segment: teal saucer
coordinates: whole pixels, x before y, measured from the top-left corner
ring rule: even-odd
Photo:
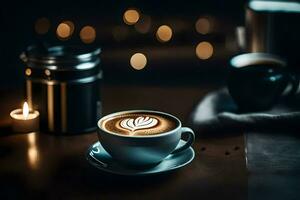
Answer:
[[[153,167],[149,168],[137,168],[139,169],[128,168],[122,165],[117,162],[105,151],[100,142],[97,142],[88,148],[86,155],[86,158],[91,165],[97,168],[102,171],[120,175],[145,175],[158,174],[172,171],[182,167],[190,163],[193,159],[195,155],[194,151],[191,147],[180,153],[172,154],[168,156],[161,162],[157,165]],[[181,146],[186,142],[181,139],[177,147]]]

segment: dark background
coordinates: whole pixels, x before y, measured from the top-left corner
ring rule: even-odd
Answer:
[[[61,1],[56,0],[52,1],[7,1],[0,6],[0,57],[1,61],[0,84],[3,88],[22,87],[24,69],[24,65],[19,58],[20,53],[30,44],[43,43],[47,45],[61,45],[74,44],[100,46],[102,50],[102,64],[106,82],[131,83],[141,82],[146,83],[157,83],[166,82],[182,84],[203,81],[224,81],[226,69],[225,65],[229,57],[237,52],[237,47],[235,43],[235,27],[244,24],[244,9],[245,1],[241,0],[229,1],[220,0],[200,1],[108,1]],[[138,33],[133,26],[126,25],[123,21],[123,13],[130,8],[137,9],[141,14],[150,16],[152,21],[150,31],[145,34]],[[63,20],[71,20],[74,24],[75,28],[71,37],[66,40],[59,39],[56,34],[56,28]],[[213,45],[214,49],[212,57],[206,60],[198,59],[195,53],[196,45],[202,41],[208,41]],[[195,23],[199,17],[205,16],[213,20],[213,28],[211,32],[205,35],[197,33],[195,29]],[[145,54],[148,60],[147,65],[143,70],[137,71],[131,67],[129,62],[131,55],[136,52],[140,52]],[[86,25],[94,26],[96,33],[96,40],[91,44],[83,44],[79,36],[80,29]],[[169,42],[161,43],[156,39],[155,34],[158,27],[164,24],[169,25],[173,30],[173,37]],[[50,21],[50,30],[45,34],[38,34],[34,28],[37,20],[44,17]],[[128,34],[120,40],[115,39],[113,31],[119,26]]]
[[[226,79],[227,63],[230,57],[240,52],[236,40],[235,28],[244,24],[245,0],[153,1],[126,0],[122,1],[94,1],[84,0],[69,2],[53,0],[35,2],[10,0],[0,3],[0,89],[5,88],[1,94],[1,125],[10,128],[9,112],[20,104],[21,94],[20,90],[13,90],[7,94],[7,88],[23,88],[24,66],[18,56],[30,44],[59,45],[77,44],[91,46],[100,46],[103,50],[101,56],[104,73],[104,81],[110,84],[102,88],[103,114],[130,108],[143,107],[170,112],[187,123],[190,114],[196,104],[209,92],[219,87],[214,85],[199,85],[205,82],[224,83]],[[97,136],[93,134],[70,137],[54,137],[48,134],[37,134],[33,143],[29,134],[11,135],[0,139],[1,153],[0,197],[8,194],[10,198],[23,197],[28,193],[32,196],[49,198],[54,197],[70,198],[107,197],[138,198],[140,194],[150,198],[165,196],[169,199],[185,198],[189,195],[199,195],[198,199],[246,199],[247,194],[254,199],[266,197],[265,192],[281,198],[278,194],[283,191],[287,198],[294,194],[288,193],[298,186],[285,179],[285,175],[296,177],[292,172],[280,171],[271,177],[268,166],[261,173],[249,172],[246,167],[244,145],[245,139],[241,132],[233,137],[200,139],[193,145],[197,156],[191,165],[173,176],[148,182],[143,180],[113,178],[100,173],[86,162],[84,154],[88,146],[97,140]],[[145,34],[138,33],[133,26],[126,25],[123,21],[123,13],[130,8],[138,9],[140,13],[150,16],[153,22],[150,31]],[[56,28],[63,20],[71,20],[75,26],[74,34],[66,40],[59,39],[56,35]],[[213,56],[206,60],[199,59],[194,52],[197,44],[203,41],[209,41],[214,47]],[[173,30],[173,38],[164,44],[156,40],[155,34],[158,26],[168,24]],[[82,27],[88,25],[93,26],[97,33],[96,40],[91,44],[85,44],[80,40],[79,33]],[[195,23],[199,17],[207,17],[213,21],[213,30],[208,34],[198,34],[195,29]],[[147,67],[140,71],[133,69],[129,62],[131,56],[137,52],[144,53],[148,59]],[[45,16],[50,22],[50,29],[45,35],[37,34],[34,27],[37,21]],[[128,33],[122,40],[117,40],[113,34],[116,27],[120,27]],[[164,84],[180,85],[191,84],[187,87],[160,87]],[[291,43],[290,47],[298,51],[299,40]],[[139,84],[157,84],[156,86],[144,87]],[[1,136],[11,134],[5,129]],[[278,139],[287,146],[287,140]],[[279,157],[286,159],[280,150]],[[289,21],[284,24],[286,28],[290,25]],[[30,152],[33,148],[33,160]],[[269,149],[275,148],[273,143]],[[132,191],[133,185],[137,189]]]

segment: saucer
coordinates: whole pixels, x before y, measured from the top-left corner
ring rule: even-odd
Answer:
[[[90,164],[102,171],[120,175],[145,175],[158,174],[172,171],[182,167],[190,163],[193,159],[195,155],[194,150],[190,147],[182,152],[181,152],[167,156],[163,161],[153,167],[149,168],[142,168],[136,169],[128,168],[122,165],[117,162],[105,151],[100,142],[97,142],[88,148],[86,155],[86,158]],[[177,147],[182,146],[186,142],[181,139]]]

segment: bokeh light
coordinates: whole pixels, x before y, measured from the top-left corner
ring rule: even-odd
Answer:
[[[138,22],[138,21],[140,17],[140,15],[138,11],[134,9],[130,9],[126,11],[125,12],[123,16],[123,20],[126,24],[131,25],[132,25]]]
[[[199,18],[196,22],[195,27],[197,32],[201,34],[208,34],[211,30],[211,25],[209,19],[205,18]]]
[[[133,55],[132,56],[130,60],[130,63],[133,68],[137,70],[141,70],[142,69],[146,66],[147,62],[147,59],[145,55],[141,53],[136,53]]]
[[[28,76],[30,76],[32,72],[30,68],[28,68],[25,70],[25,74]]]
[[[73,22],[69,20],[64,21],[62,22],[66,24],[69,26],[70,30],[70,36],[73,34],[75,27]]]
[[[67,23],[63,22],[59,24],[56,30],[56,32],[57,36],[61,39],[66,39],[70,37],[72,33],[72,27]]]
[[[159,27],[156,33],[156,35],[157,39],[161,42],[166,42],[170,40],[171,40],[172,36],[172,30],[169,26],[165,25],[163,25]]]
[[[211,43],[204,41],[205,42],[201,42],[197,45],[196,50],[196,54],[198,58],[202,59],[206,59],[210,58],[213,54],[213,47]]]
[[[49,31],[50,27],[50,22],[47,18],[43,17],[43,18],[38,19],[36,22],[34,27],[36,32],[39,34],[45,34]]]
[[[91,26],[85,26],[81,29],[80,33],[80,37],[83,43],[89,44],[90,43],[94,42],[94,41],[96,38],[96,32],[95,28],[94,28]]]
[[[50,76],[51,74],[50,70],[48,69],[47,68],[44,72],[46,76]]]
[[[150,16],[142,15],[144,16],[141,16],[140,20],[134,25],[137,32],[138,31],[140,33],[145,34],[149,32],[151,28],[151,20]]]

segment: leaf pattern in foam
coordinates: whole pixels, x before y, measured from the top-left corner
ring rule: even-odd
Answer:
[[[130,131],[134,131],[142,129],[151,128],[158,124],[158,120],[156,119],[151,117],[145,116],[147,117],[140,116],[135,119],[129,118],[127,118],[121,121],[120,125],[121,127]]]

